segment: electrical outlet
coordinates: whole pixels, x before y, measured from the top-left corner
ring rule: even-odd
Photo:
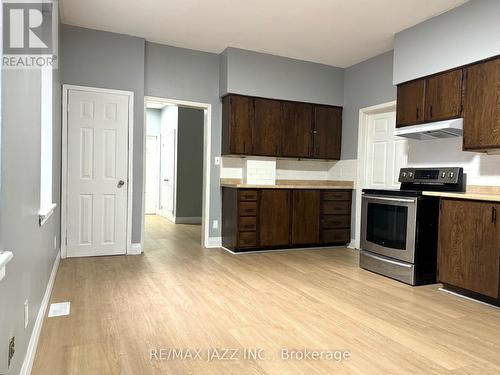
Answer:
[[[28,327],[29,323],[29,304],[27,299],[24,304],[24,328],[26,329]]]
[[[15,352],[15,337],[12,337],[9,342],[8,359],[8,367],[9,369]]]
[[[218,229],[219,225],[219,224],[218,220],[213,220],[213,229]]]
[[[55,234],[54,239],[54,250],[57,250],[57,242],[58,244],[57,240],[57,236]]]

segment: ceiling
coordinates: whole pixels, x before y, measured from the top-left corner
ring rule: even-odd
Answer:
[[[76,0],[60,0],[62,23],[142,37],[153,42],[216,53],[221,53],[227,46],[262,52],[341,67],[347,67],[393,48],[393,34],[467,2],[466,0],[270,0]]]

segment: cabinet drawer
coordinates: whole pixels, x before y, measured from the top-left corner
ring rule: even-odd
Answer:
[[[243,232],[254,231],[256,231],[257,225],[256,221],[256,217],[240,217],[239,220],[239,230]]]
[[[351,223],[351,216],[349,215],[324,215],[321,220],[321,224],[323,229],[338,228],[349,228]]]
[[[349,201],[324,201],[322,204],[322,213],[326,215],[339,214],[344,214],[346,215],[351,213],[351,202]]]
[[[326,201],[338,200],[349,201],[351,200],[351,192],[349,191],[326,191],[324,192],[323,193],[323,200]]]
[[[242,216],[256,216],[257,210],[257,202],[240,202],[239,205],[239,215]]]
[[[321,239],[323,243],[346,243],[350,242],[350,229],[326,229],[328,230],[323,230],[322,233]]]
[[[239,192],[239,200],[242,201],[257,201],[257,191],[253,190],[242,190],[240,191]]]
[[[256,232],[240,232],[238,238],[238,247],[242,248],[245,247],[256,247],[257,243],[257,239]]]

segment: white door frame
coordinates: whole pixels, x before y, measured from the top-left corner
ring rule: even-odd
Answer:
[[[210,182],[211,172],[211,130],[212,104],[197,102],[149,96],[144,96],[144,119],[146,116],[147,102],[154,102],[175,104],[181,106],[193,107],[206,110],[206,114],[204,124],[204,147],[203,170],[203,191],[202,216],[202,241],[201,245],[206,248],[220,246],[212,246],[210,243],[209,231],[210,209],[210,200],[211,186]],[[145,198],[145,194],[143,194],[142,215],[142,236],[144,239],[144,223],[145,209],[144,204]],[[145,163],[145,156],[146,128],[144,128],[144,135],[143,139],[144,145],[143,150],[143,163]],[[143,193],[145,192],[144,188],[145,180],[143,175]],[[143,165],[143,171],[145,171],[145,165]],[[146,126],[146,121],[144,121],[144,126]]]
[[[356,195],[356,216],[355,221],[356,225],[355,242],[355,248],[360,249],[361,227],[361,210],[362,190],[366,183],[367,151],[369,116],[371,115],[396,111],[396,101],[392,101],[385,103],[360,109],[359,114],[358,145],[358,161]]]
[[[157,197],[157,202],[155,206],[154,214],[158,215],[159,209],[160,186],[161,174],[161,170],[160,172],[161,166],[161,162],[162,161],[158,160],[158,169],[157,167],[158,179],[158,183],[156,187]],[[161,158],[160,157],[160,153],[159,151],[161,146],[160,141],[160,136],[156,135],[150,135],[146,134],[146,140],[149,136],[150,140],[153,137],[156,143],[157,157],[157,159]]]
[[[126,255],[137,254],[137,251],[133,249],[131,240],[132,228],[132,205],[133,201],[132,197],[133,183],[133,137],[134,115],[134,93],[130,91],[118,90],[101,88],[73,85],[63,84],[62,113],[62,152],[61,157],[62,161],[61,180],[61,258],[66,258],[67,254],[67,196],[66,198],[67,191],[68,135],[68,102],[70,90],[77,90],[90,92],[103,93],[128,96],[129,105],[128,148],[128,153],[127,212]]]

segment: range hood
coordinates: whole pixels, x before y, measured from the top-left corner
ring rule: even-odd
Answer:
[[[439,139],[457,137],[463,136],[463,118],[449,120],[403,127],[399,128],[396,128],[394,134],[397,136],[419,140]]]

